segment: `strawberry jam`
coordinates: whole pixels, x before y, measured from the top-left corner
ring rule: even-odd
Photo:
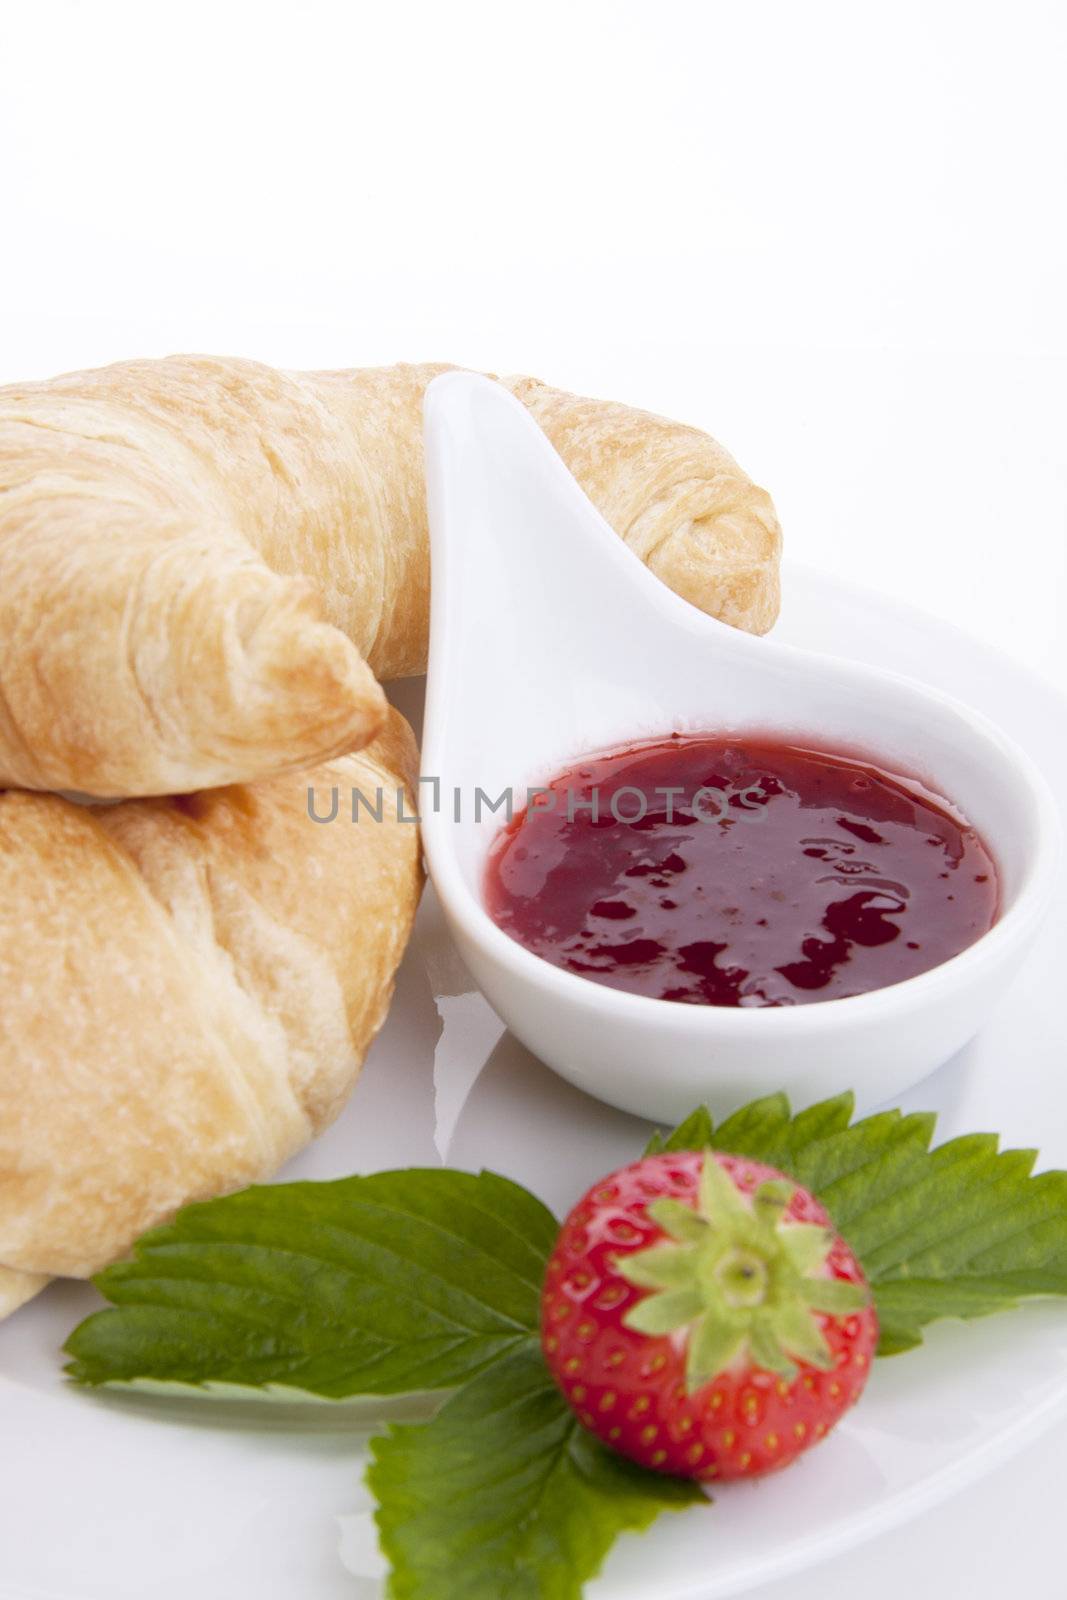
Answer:
[[[589,758],[528,797],[527,807],[500,833],[491,850],[485,885],[486,907],[499,926],[527,949],[571,973],[646,996],[693,1004],[752,1007],[792,1005],[855,995],[896,983],[934,967],[966,948],[988,930],[997,916],[997,874],[990,854],[975,831],[914,780],[882,770],[866,760],[782,743],[768,736],[673,736],[668,740]]]

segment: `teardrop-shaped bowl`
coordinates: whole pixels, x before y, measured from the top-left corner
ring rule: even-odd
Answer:
[[[425,410],[432,573],[431,628],[420,807],[428,867],[456,943],[473,976],[503,1020],[531,1051],[582,1090],[650,1119],[678,1119],[703,1101],[719,1114],[761,1094],[785,1089],[797,1106],[850,1087],[867,1108],[899,1094],[949,1058],[979,1029],[1024,959],[1051,893],[1059,844],[1058,818],[1050,793],[1029,759],[989,721],[959,702],[906,678],[743,634],[708,617],[663,586],[603,521],[523,407],[499,385],[471,374],[449,373],[430,384]],[[954,803],[991,846],[1000,874],[1001,912],[994,926],[967,950],[919,976],[857,996],[782,1007],[738,1009],[672,1003],[606,987],[551,965],[503,933],[483,907],[487,852],[503,818],[488,805],[509,789],[520,807],[526,786],[546,783],[581,756],[675,732],[714,733],[752,730],[831,750],[860,751],[885,768],[911,774]]]

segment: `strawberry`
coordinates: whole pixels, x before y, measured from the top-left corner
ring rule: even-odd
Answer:
[[[812,1194],[760,1162],[708,1151],[653,1154],[596,1183],[567,1217],[549,1262],[542,1297],[542,1348],[551,1372],[582,1423],[614,1449],[651,1469],[703,1479],[751,1476],[784,1466],[826,1434],[864,1388],[879,1334],[876,1315],[861,1267]]]

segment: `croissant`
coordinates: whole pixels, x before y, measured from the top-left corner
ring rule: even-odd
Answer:
[[[421,403],[426,383],[444,367],[427,365],[345,372],[285,373],[249,361],[176,357],[129,363],[0,391],[0,784],[120,797],[187,791],[292,771],[366,745],[381,725],[386,706],[376,681],[423,671],[427,651],[429,566],[422,460]],[[609,522],[661,578],[691,602],[739,627],[763,632],[777,613],[780,533],[771,501],[708,435],[625,407],[566,395],[525,377],[505,381],[529,409]]]
[[[0,800],[0,1316],[26,1299],[54,1275],[83,1277],[127,1252],[135,1237],[188,1201],[215,1195],[269,1176],[329,1122],[342,1106],[386,1011],[422,884],[417,829],[398,818],[397,789],[404,788],[409,818],[417,756],[411,730],[391,711],[381,735],[361,752],[306,773],[191,796],[88,807],[58,797],[8,791]],[[351,789],[371,799],[382,788],[380,824],[360,805],[352,821]]]

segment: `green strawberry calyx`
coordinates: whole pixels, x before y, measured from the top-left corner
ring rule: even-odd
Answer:
[[[667,1240],[615,1259],[615,1270],[631,1285],[651,1291],[630,1307],[622,1319],[625,1326],[644,1335],[662,1336],[686,1329],[686,1387],[693,1393],[742,1356],[789,1381],[797,1376],[797,1360],[826,1371],[834,1363],[818,1314],[847,1315],[866,1306],[870,1297],[864,1286],[826,1275],[826,1262],[836,1237],[830,1227],[794,1221],[785,1215],[796,1186],[782,1178],[760,1183],[749,1200],[708,1149],[704,1157],[696,1207],[666,1196],[650,1203],[646,1214],[665,1232]]]

